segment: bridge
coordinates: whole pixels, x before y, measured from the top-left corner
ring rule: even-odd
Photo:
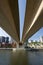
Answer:
[[[12,35],[12,38],[16,40],[17,43],[21,42],[20,41],[20,26],[19,15],[19,11],[18,0],[0,0],[0,27],[2,27],[11,37]],[[35,33],[42,27],[43,27],[43,0],[25,0],[27,1],[26,4],[26,10],[25,15],[24,24],[22,36],[22,40],[21,40],[23,43],[27,41],[25,40],[29,40],[27,39],[29,38]]]

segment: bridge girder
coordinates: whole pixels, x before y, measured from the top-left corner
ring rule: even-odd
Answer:
[[[37,20],[34,20],[34,25],[33,23],[33,19],[35,18],[36,14],[39,9],[40,5],[43,4],[43,1],[42,3],[43,0],[31,0],[27,0],[27,5],[25,17],[24,26],[23,30],[22,41],[24,42],[29,38],[35,33],[43,26],[43,21],[42,23],[43,19],[43,8],[39,11],[41,12],[37,14],[40,14],[37,16]],[[31,25],[32,23],[33,25]],[[30,27],[31,27],[31,28],[30,29]]]
[[[0,25],[11,37],[12,35],[12,39],[13,37],[17,42],[20,41],[20,37],[19,33],[20,35],[19,24],[19,13],[18,4],[18,0],[0,0]]]

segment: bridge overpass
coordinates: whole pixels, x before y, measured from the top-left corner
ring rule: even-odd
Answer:
[[[23,30],[22,41],[24,42],[28,39],[35,33],[42,27],[43,27],[43,0],[27,0],[26,10],[25,17]]]
[[[14,38],[18,43],[20,40],[20,31],[19,27],[20,29],[19,24],[19,13],[18,4],[18,0],[0,0],[0,27],[2,27],[8,34],[12,36],[13,40]]]
[[[20,42],[20,24],[19,17],[19,13],[18,0],[0,0],[0,27],[2,27],[8,34],[12,36],[12,38],[16,40],[18,42]],[[23,43],[35,33],[42,27],[43,27],[43,0],[27,0],[26,5],[26,10],[25,15],[24,24],[22,36],[22,40],[21,40]]]

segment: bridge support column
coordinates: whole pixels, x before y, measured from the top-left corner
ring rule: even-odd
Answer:
[[[17,42],[17,48],[19,48],[19,44]]]

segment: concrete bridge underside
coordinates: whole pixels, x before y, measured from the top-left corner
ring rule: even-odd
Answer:
[[[0,27],[2,27],[8,34],[12,36],[12,38],[14,38],[18,43],[20,40],[20,25],[19,21],[20,23],[19,18],[19,11],[18,4],[18,0],[0,0]],[[43,27],[43,0],[25,0],[27,1],[26,5],[26,9],[24,22],[23,33],[22,38],[23,43],[24,42],[29,38],[42,27]],[[39,10],[40,10],[40,11],[39,12]]]
[[[24,42],[28,39],[35,33],[42,27],[43,27],[43,0],[27,0],[26,12],[25,15],[24,26],[23,30],[22,41]]]
[[[0,0],[0,27],[2,27],[11,37],[12,35],[12,38],[16,40],[18,43],[20,40],[20,32],[19,27],[20,29],[19,24],[19,13],[18,4],[18,0]]]

